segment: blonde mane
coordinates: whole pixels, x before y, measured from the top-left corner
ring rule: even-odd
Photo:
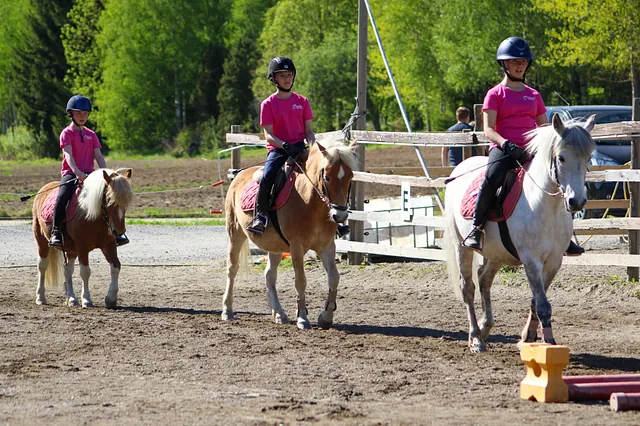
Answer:
[[[356,167],[356,159],[350,147],[346,145],[340,140],[331,140],[325,139],[319,141],[326,150],[327,154],[321,161],[320,168],[322,169],[328,166],[340,162],[342,162],[354,171]]]
[[[84,215],[87,220],[96,220],[100,215],[102,211],[103,196],[107,206],[115,204],[126,211],[135,196],[134,196],[129,179],[125,176],[118,174],[112,177],[112,186],[107,185],[103,175],[103,170],[111,175],[115,172],[110,169],[98,169],[89,175],[83,183],[83,187],[78,198],[78,208]]]

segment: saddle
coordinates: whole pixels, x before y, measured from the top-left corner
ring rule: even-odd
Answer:
[[[297,175],[300,171],[295,163],[289,158],[283,167],[279,170],[274,184],[272,190],[269,203],[271,211],[277,210],[285,204],[289,197],[294,186]],[[246,212],[254,210],[260,183],[260,179],[254,179],[245,186],[241,196],[241,209]]]
[[[517,168],[508,172],[503,183],[497,193],[497,201],[490,211],[488,220],[496,222],[504,222],[511,216],[520,197],[522,192],[525,170],[522,168]],[[476,201],[479,189],[485,177],[486,169],[477,175],[467,189],[463,198],[461,205],[461,214],[466,219],[473,219]]]
[[[50,192],[42,206],[41,213],[42,219],[47,223],[53,223],[53,216],[58,195],[59,189],[58,187]],[[79,186],[76,190],[74,194],[68,204],[66,210],[65,221],[70,221],[75,215],[77,210],[78,204],[78,197],[82,188]]]

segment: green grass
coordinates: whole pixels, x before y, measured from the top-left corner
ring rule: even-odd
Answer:
[[[209,212],[199,208],[188,209],[172,208],[145,208],[141,209],[136,209],[127,212],[128,217],[132,219],[135,218],[211,218],[212,215]]]

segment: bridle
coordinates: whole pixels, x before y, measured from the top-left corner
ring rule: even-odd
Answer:
[[[516,162],[522,169],[532,182],[544,193],[550,196],[554,197],[562,195],[564,199],[565,192],[564,189],[559,181],[558,177],[557,154],[551,160],[549,176],[554,182],[557,186],[559,190],[553,193],[548,191],[538,184],[529,173],[517,159]]]
[[[348,205],[340,205],[331,203],[329,198],[327,186],[327,182],[324,173],[324,169],[321,169],[320,172],[319,181],[321,181],[321,185],[322,191],[319,190],[306,172],[306,171],[294,158],[294,162],[298,168],[298,169],[302,171],[305,176],[311,184],[314,190],[323,202],[329,209],[333,209],[339,211],[348,211],[349,207]],[[347,203],[350,198],[351,184],[350,180],[347,195]]]

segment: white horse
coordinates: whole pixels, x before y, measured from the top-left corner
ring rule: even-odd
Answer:
[[[528,133],[529,143],[526,150],[533,159],[528,166],[528,171],[524,179],[522,193],[512,214],[506,221],[511,238],[520,260],[512,256],[503,245],[496,222],[487,222],[485,229],[485,244],[481,254],[484,258],[484,265],[477,269],[481,300],[484,316],[479,327],[474,306],[475,286],[473,280],[474,251],[461,245],[462,240],[473,228],[472,220],[465,219],[460,212],[461,203],[467,188],[487,162],[487,157],[473,157],[463,162],[455,168],[451,175],[453,179],[447,186],[445,200],[447,224],[451,246],[448,251],[448,267],[450,279],[456,290],[462,292],[462,298],[466,306],[470,328],[469,335],[469,345],[472,352],[486,351],[486,340],[494,323],[490,297],[490,290],[494,277],[503,265],[519,266],[523,265],[533,296],[528,320],[522,332],[522,341],[531,342],[537,339],[538,325],[542,324],[542,340],[555,345],[551,325],[551,305],[547,298],[546,291],[561,266],[564,252],[569,244],[572,233],[572,219],[570,213],[581,210],[587,200],[585,187],[586,165],[596,145],[590,134],[595,121],[595,115],[591,116],[584,122],[573,120],[564,124],[557,114],[552,117],[552,125],[538,128]]]

